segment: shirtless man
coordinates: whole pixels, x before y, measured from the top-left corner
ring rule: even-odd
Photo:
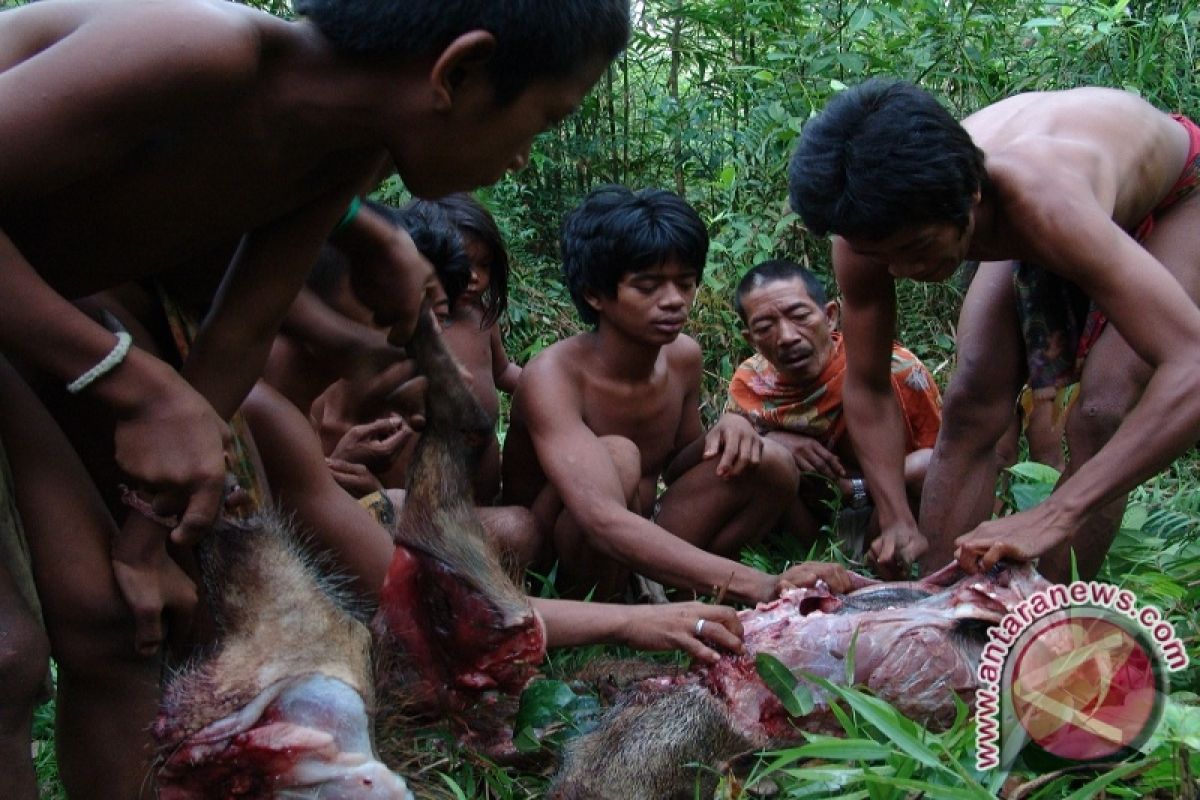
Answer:
[[[171,539],[184,545],[206,531],[221,508],[225,474],[226,423],[260,372],[273,335],[327,235],[390,159],[412,192],[430,197],[487,184],[525,163],[533,135],[568,115],[624,43],[629,25],[627,1],[544,0],[518,17],[496,3],[356,3],[353,17],[338,0],[298,0],[296,23],[218,0],[49,0],[0,13],[0,221],[0,349],[6,357],[61,383],[75,382],[82,398],[116,417],[116,462],[159,513],[180,515]],[[70,793],[90,797],[134,797],[145,779],[146,727],[155,710],[159,664],[130,648],[131,616],[113,577],[108,554],[115,523],[67,444],[13,371],[0,364],[0,419],[47,628],[59,669],[58,741],[62,779]],[[181,375],[79,311],[69,300],[142,277],[209,270],[229,270]],[[39,687],[25,658],[39,658],[45,639],[28,650],[0,650],[0,764],[0,797],[34,797],[28,745],[29,717]],[[401,342],[410,333],[431,272],[393,270],[386,258],[383,267],[356,276],[356,289]],[[0,563],[0,619],[17,631],[27,630],[31,614]]]
[[[699,414],[701,355],[695,340],[681,334],[705,264],[709,239],[701,219],[685,201],[670,192],[608,186],[593,191],[565,220],[562,236],[563,275],[579,313],[594,329],[551,345],[527,364],[515,393],[513,420],[506,437],[503,484],[509,500],[531,506],[546,530],[551,530],[565,592],[578,597],[593,591],[599,600],[620,596],[632,570],[671,586],[754,602],[772,599],[783,582],[811,582],[819,570],[833,584],[845,577],[830,565],[796,567],[782,576],[769,575],[732,560],[743,545],[761,536],[779,519],[796,487],[796,466],[781,447],[768,452],[746,419],[727,413],[706,435]],[[652,522],[660,476],[668,485]]]
[[[1127,92],[1097,88],[1018,95],[982,109],[959,124],[928,94],[910,84],[871,82],[836,97],[806,128],[788,170],[792,204],[814,233],[834,232],[834,268],[843,292],[843,322],[849,358],[846,405],[854,438],[879,506],[885,534],[874,552],[880,563],[900,567],[919,556],[930,569],[956,556],[966,570],[987,569],[1000,558],[1041,559],[1041,568],[1051,579],[1069,580],[1072,548],[1083,578],[1095,575],[1115,533],[1125,494],[1192,445],[1200,434],[1200,197],[1200,130],[1183,118],[1172,118]],[[958,329],[959,366],[948,391],[943,424],[924,491],[919,532],[905,501],[898,450],[901,427],[887,381],[887,356],[895,326],[894,278],[945,281],[964,258],[985,260],[968,291]],[[1071,457],[1064,478],[1048,500],[1025,512],[990,521],[996,466],[994,446],[1014,414],[1014,400],[1027,376],[1034,387],[1068,383],[1081,360],[1080,391],[1065,427]]]

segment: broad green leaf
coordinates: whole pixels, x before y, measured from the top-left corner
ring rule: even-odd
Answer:
[[[1015,483],[1010,487],[1016,511],[1023,511],[1034,507],[1047,499],[1054,489],[1053,484],[1037,483]]]
[[[884,744],[868,739],[832,739],[827,741],[811,742],[795,749],[798,755],[805,758],[818,758],[827,760],[864,761],[873,761],[884,760],[894,752],[892,748]]]
[[[543,728],[560,719],[559,711],[576,699],[576,695],[565,682],[554,680],[539,680],[530,685],[522,694],[517,715],[514,724],[514,730],[519,731],[529,728]]]
[[[1028,481],[1053,485],[1059,480],[1060,472],[1053,467],[1036,462],[1025,461],[1013,465],[1007,469],[1013,475]]]
[[[814,704],[811,693],[807,687],[800,685],[796,676],[781,662],[774,656],[768,653],[761,652],[756,655],[755,667],[758,674],[792,716],[801,717],[812,712]]]

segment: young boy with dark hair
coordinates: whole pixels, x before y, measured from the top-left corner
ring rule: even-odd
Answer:
[[[791,261],[776,260],[759,263],[744,274],[735,291],[734,305],[743,323],[742,337],[757,353],[737,367],[730,383],[726,411],[745,415],[770,446],[782,446],[794,460],[801,475],[798,496],[786,516],[788,532],[805,540],[816,536],[828,493],[825,481],[835,482],[851,509],[867,509],[870,497],[857,455],[849,439],[843,406],[846,360],[843,338],[837,329],[838,305],[827,300],[825,289],[812,272]],[[914,354],[894,342],[890,358],[890,382],[902,412],[904,427],[904,478],[909,497],[918,502],[941,419],[941,396],[932,375]],[[816,473],[826,480],[812,481],[803,473]]]
[[[773,599],[783,582],[811,582],[819,574],[838,585],[844,576],[831,565],[800,565],[782,576],[769,575],[729,559],[777,522],[796,488],[796,466],[780,449],[764,454],[762,441],[745,419],[728,413],[706,434],[699,415],[701,356],[696,342],[681,333],[706,262],[709,235],[694,209],[671,192],[607,186],[593,191],[565,220],[561,239],[564,278],[582,318],[595,328],[550,346],[527,364],[518,386],[503,461],[506,497],[531,508],[553,537],[563,589],[577,597],[593,591],[602,600],[620,596],[634,571],[668,585],[701,592],[727,592],[729,597],[754,602]],[[660,499],[656,489],[660,477],[669,485]]]
[[[1200,198],[1200,128],[1184,117],[1162,113],[1131,93],[1100,88],[1021,94],[984,108],[958,124],[929,94],[912,85],[873,81],[839,95],[806,127],[788,168],[792,205],[816,234],[832,232],[834,268],[843,293],[843,324],[849,361],[845,401],[852,435],[878,500],[884,533],[874,555],[896,569],[924,554],[923,567],[937,567],[955,555],[966,570],[987,569],[1000,558],[1041,559],[1041,569],[1052,579],[1069,580],[1072,548],[1082,577],[1095,576],[1115,532],[1127,492],[1190,447],[1200,434]],[[964,258],[983,260],[965,300],[958,328],[958,368],[947,395],[944,422],[924,490],[919,531],[904,499],[897,445],[901,428],[887,380],[887,355],[895,325],[894,278],[945,281]],[[1063,480],[1047,501],[1025,512],[989,522],[996,472],[995,444],[1007,428],[1025,380],[1037,391],[1054,391],[1077,379],[1081,386],[1065,428],[1071,457]]]
[[[214,0],[45,1],[0,13],[0,217],[0,265],[6,280],[0,303],[0,351],[23,368],[70,387],[97,415],[115,417],[115,461],[160,515],[180,515],[172,537],[182,545],[196,540],[219,514],[225,487],[226,423],[262,370],[270,342],[328,234],[389,164],[418,195],[433,196],[486,184],[526,162],[532,137],[570,113],[624,43],[628,30],[628,0],[542,0],[515,7],[483,0],[300,4],[312,17],[289,22],[241,5]],[[135,797],[146,775],[146,730],[156,704],[158,660],[135,657],[130,644],[129,586],[116,584],[108,556],[117,525],[68,444],[14,371],[0,366],[0,416],[11,423],[2,432],[59,676],[58,762],[68,792],[96,797]],[[79,311],[69,300],[142,278],[225,274],[181,374]],[[24,659],[38,657],[35,647],[23,652],[0,651],[5,726],[0,731],[0,763],[18,766],[0,773],[0,796],[33,797],[27,723],[38,688]],[[432,275],[420,269],[397,269],[392,237],[368,245],[380,259],[354,276],[356,291],[400,342],[408,337]],[[19,630],[32,614],[11,586],[8,563],[0,565],[0,616]],[[164,557],[138,588],[154,594],[172,567]],[[553,59],[534,46],[555,42]]]

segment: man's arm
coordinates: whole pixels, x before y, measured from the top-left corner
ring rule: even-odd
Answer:
[[[225,419],[236,410],[262,374],[272,342],[306,278],[322,244],[357,187],[345,187],[246,235],[223,279],[210,310],[192,346],[182,373]]]
[[[490,334],[493,378],[497,389],[511,395],[515,390],[522,371],[521,366],[510,360],[504,345],[499,323],[497,322],[491,328]]]
[[[1012,200],[1008,214],[1034,252],[1030,255],[1059,275],[1077,284],[1105,313],[1125,342],[1155,370],[1139,401],[1127,415],[1111,440],[1042,503],[1027,511],[984,524],[960,539],[960,562],[967,568],[987,567],[1004,557],[1027,559],[1041,554],[1073,535],[1090,512],[1125,493],[1169,464],[1200,437],[1200,309],[1163,265],[1111,220],[1111,212],[1082,177],[1059,175],[1027,175],[1019,198]]]
[[[606,448],[584,422],[579,389],[547,353],[526,366],[516,401],[529,429],[540,464],[573,518],[589,535],[589,543],[605,555],[663,583],[704,593],[729,583],[729,595],[745,601],[767,601],[775,595],[776,578],[749,567],[706,552],[687,543],[626,508],[620,480]]]
[[[602,643],[621,644],[641,650],[659,650],[680,649],[696,658],[712,663],[720,658],[718,650],[739,653],[744,651],[741,640],[743,629],[734,610],[728,607],[695,602],[660,605],[626,605],[537,598],[529,598],[546,625],[547,647],[563,647]],[[705,620],[697,634],[697,621]]]
[[[0,70],[0,142],[0,208],[20,208],[24,201],[62,190],[82,177],[124,160],[145,134],[198,94],[210,98],[221,91],[238,91],[253,74],[257,48],[254,31],[217,6],[196,4],[121,6],[102,12],[71,4],[39,4],[6,13]],[[137,486],[154,494],[154,509],[162,515],[182,514],[173,536],[180,541],[190,540],[209,527],[220,508],[224,482],[223,444],[229,436],[226,426],[199,394],[164,363],[133,347],[122,362],[84,390],[84,395],[110,407],[116,415],[115,461]],[[0,270],[5,286],[0,295],[0,348],[68,383],[101,361],[114,347],[116,338],[65,300],[42,276],[39,265],[31,265],[4,232],[0,230]],[[94,287],[85,252],[72,275],[60,270],[59,280]],[[130,30],[140,31],[134,47]]]
[[[294,514],[325,550],[331,553],[340,569],[351,576],[356,593],[374,602],[385,579],[394,550],[390,536],[335,480],[326,463],[316,436],[304,415],[282,396],[264,383],[258,383],[243,406],[274,496],[285,510]]]
[[[895,305],[894,282],[885,270],[887,266],[856,255],[840,237],[833,238],[833,262],[842,297],[842,324],[847,360],[844,401],[848,433],[867,480],[877,510],[881,532],[869,551],[883,575],[898,577],[907,574],[907,567],[928,547],[909,509],[904,482],[904,422],[890,381],[890,360],[895,328]]]

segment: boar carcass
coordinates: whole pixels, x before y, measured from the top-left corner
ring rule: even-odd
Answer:
[[[219,629],[216,650],[168,681],[155,733],[161,748],[160,793],[167,800],[215,797],[409,798],[404,783],[379,762],[373,746],[374,696],[391,717],[467,708],[487,688],[517,692],[534,674],[545,653],[545,629],[526,596],[510,580],[485,535],[472,504],[470,472],[481,444],[490,439],[492,423],[469,391],[426,314],[409,347],[429,382],[426,425],[409,473],[406,500],[393,533],[398,544],[370,628],[353,618],[323,587],[328,583],[297,550],[285,524],[269,513],[246,524],[228,523],[202,547],[201,569]]]
[[[803,718],[792,717],[758,675],[754,660],[758,653],[770,653],[794,673],[810,673],[840,684],[846,683],[847,659],[853,642],[853,683],[892,703],[903,714],[935,730],[950,725],[956,716],[955,695],[971,705],[977,684],[976,671],[988,628],[1025,597],[1050,585],[1028,565],[1001,567],[989,575],[965,576],[952,565],[919,582],[883,583],[858,578],[859,589],[837,596],[824,585],[787,591],[777,600],[740,613],[745,632],[745,655],[725,657],[713,665],[698,665],[682,676],[645,680],[626,691],[594,731],[571,743],[549,796],[558,800],[651,800],[694,796],[697,786],[711,794],[717,770],[733,758],[750,750],[799,742],[803,732],[840,733],[823,690],[810,683],[815,709]]]
[[[335,800],[412,800],[404,782],[378,760],[372,743],[371,713],[373,693],[369,630],[349,610],[348,599],[337,595],[281,517],[266,512],[243,523],[223,522],[200,549],[201,566],[220,638],[213,652],[196,657],[193,664],[168,680],[154,733],[160,747],[159,796],[164,800],[198,800],[202,798],[327,798]]]

